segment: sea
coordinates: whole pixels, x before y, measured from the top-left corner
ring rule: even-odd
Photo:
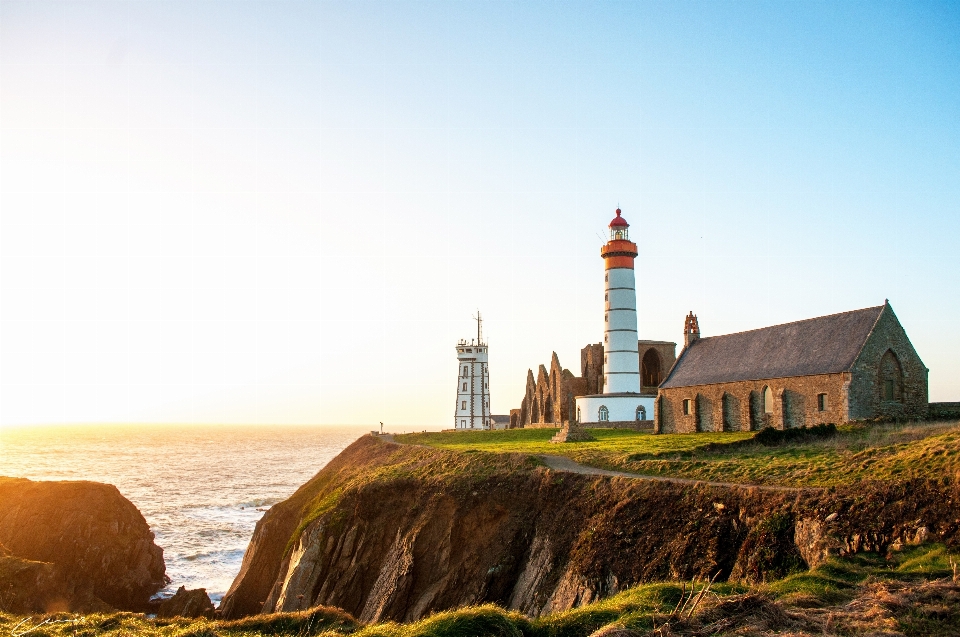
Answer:
[[[170,583],[159,595],[170,596],[180,586],[205,589],[217,605],[237,574],[255,525],[269,507],[289,496],[346,447],[370,429],[355,427],[196,425],[101,426],[0,428],[0,476],[25,477],[34,480],[89,480],[113,484],[141,511],[163,550]]]

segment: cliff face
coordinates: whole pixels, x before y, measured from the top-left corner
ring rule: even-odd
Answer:
[[[790,570],[816,564],[828,554],[881,549],[922,535],[952,541],[957,532],[954,486],[922,484],[861,488],[854,494],[707,487],[551,472],[525,456],[459,453],[388,443],[369,436],[357,441],[290,499],[271,508],[258,525],[239,574],[220,608],[225,617],[302,609],[318,604],[341,607],[364,621],[410,621],[435,611],[490,601],[532,615],[571,608],[645,581],[712,577],[757,580],[781,576]]]
[[[109,607],[125,610],[144,610],[151,596],[166,584],[162,550],[153,542],[154,536],[140,512],[111,485],[89,482],[35,482],[24,479],[0,478],[0,579],[0,586],[10,590],[0,592],[0,603],[7,601],[11,611],[94,610]]]

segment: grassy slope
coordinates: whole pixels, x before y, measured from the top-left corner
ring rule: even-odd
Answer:
[[[252,617],[235,621],[189,620],[153,620],[131,613],[80,616],[61,614],[26,619],[0,614],[0,634],[26,634],[36,637],[264,637],[271,635],[385,637],[477,637],[488,635],[527,637],[584,637],[604,625],[615,624],[646,632],[669,621],[675,635],[695,634],[708,624],[716,629],[707,634],[742,634],[744,626],[770,631],[789,629],[796,635],[823,634],[828,623],[840,634],[864,634],[880,629],[900,631],[907,635],[959,634],[960,628],[960,587],[953,580],[953,565],[959,558],[940,545],[924,545],[884,557],[868,554],[828,562],[815,570],[751,589],[735,584],[714,585],[695,607],[689,600],[685,606],[694,613],[671,614],[691,590],[691,584],[667,583],[641,585],[599,602],[533,620],[491,605],[449,611],[406,625],[391,623],[363,626],[337,609],[320,608],[309,611]],[[704,584],[699,582],[693,588],[700,591]]]
[[[840,426],[837,436],[827,439],[813,439],[771,447],[743,443],[754,435],[749,432],[658,435],[620,430],[590,430],[597,440],[592,442],[556,444],[548,442],[555,430],[540,429],[481,432],[424,433],[396,436],[398,442],[425,445],[460,451],[508,452],[564,455],[586,465],[652,475],[671,476],[718,481],[797,486],[835,486],[861,480],[892,480],[954,476],[960,471],[960,422]],[[729,443],[736,443],[727,449],[722,448]]]

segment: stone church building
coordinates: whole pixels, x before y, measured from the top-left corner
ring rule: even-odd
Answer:
[[[780,429],[822,423],[839,423],[883,417],[924,417],[928,406],[928,371],[916,352],[888,302],[879,306],[727,335],[701,338],[697,317],[691,314],[686,317],[683,350],[659,387],[659,395],[655,405],[654,430],[659,433],[754,430],[769,426]]]

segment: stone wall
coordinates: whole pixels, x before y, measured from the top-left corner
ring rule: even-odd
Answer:
[[[550,371],[543,365],[539,366],[535,381],[532,370],[528,370],[525,395],[520,407],[517,420],[521,428],[540,423],[558,426],[569,417],[570,396],[583,389],[586,383],[583,379],[577,378],[568,370],[562,368],[555,352],[551,356]]]
[[[936,402],[928,404],[928,411],[927,415],[928,419],[955,419],[960,418],[960,402]]]
[[[603,423],[603,427],[597,427],[595,423],[591,424],[591,428],[612,429],[624,429],[636,431],[654,431],[654,420],[637,420],[635,421],[610,421]]]
[[[852,377],[849,396],[849,415],[851,420],[885,417],[899,418],[924,417],[927,411],[928,397],[928,372],[909,340],[891,307],[887,304],[883,309],[877,323],[864,345],[852,369]],[[888,381],[892,386],[893,399],[884,395]]]
[[[638,349],[641,372],[642,393],[656,395],[657,387],[666,377],[676,360],[676,343],[668,342],[639,340]],[[644,359],[649,356],[655,356],[660,368],[658,382],[650,384],[644,373]]]
[[[578,395],[598,394],[603,392],[603,372],[604,348],[602,343],[586,345],[581,351],[581,378],[584,382],[584,393]]]
[[[841,423],[849,420],[846,408],[850,377],[850,373],[752,381],[747,381],[690,387],[661,389],[655,405],[655,430],[659,433],[691,433],[701,431],[742,431],[759,430],[766,426],[781,429],[827,423]],[[765,410],[763,398],[765,387],[771,388],[770,414]],[[819,408],[818,394],[826,394],[826,407],[822,412]],[[690,400],[690,414],[684,414],[683,400]]]

